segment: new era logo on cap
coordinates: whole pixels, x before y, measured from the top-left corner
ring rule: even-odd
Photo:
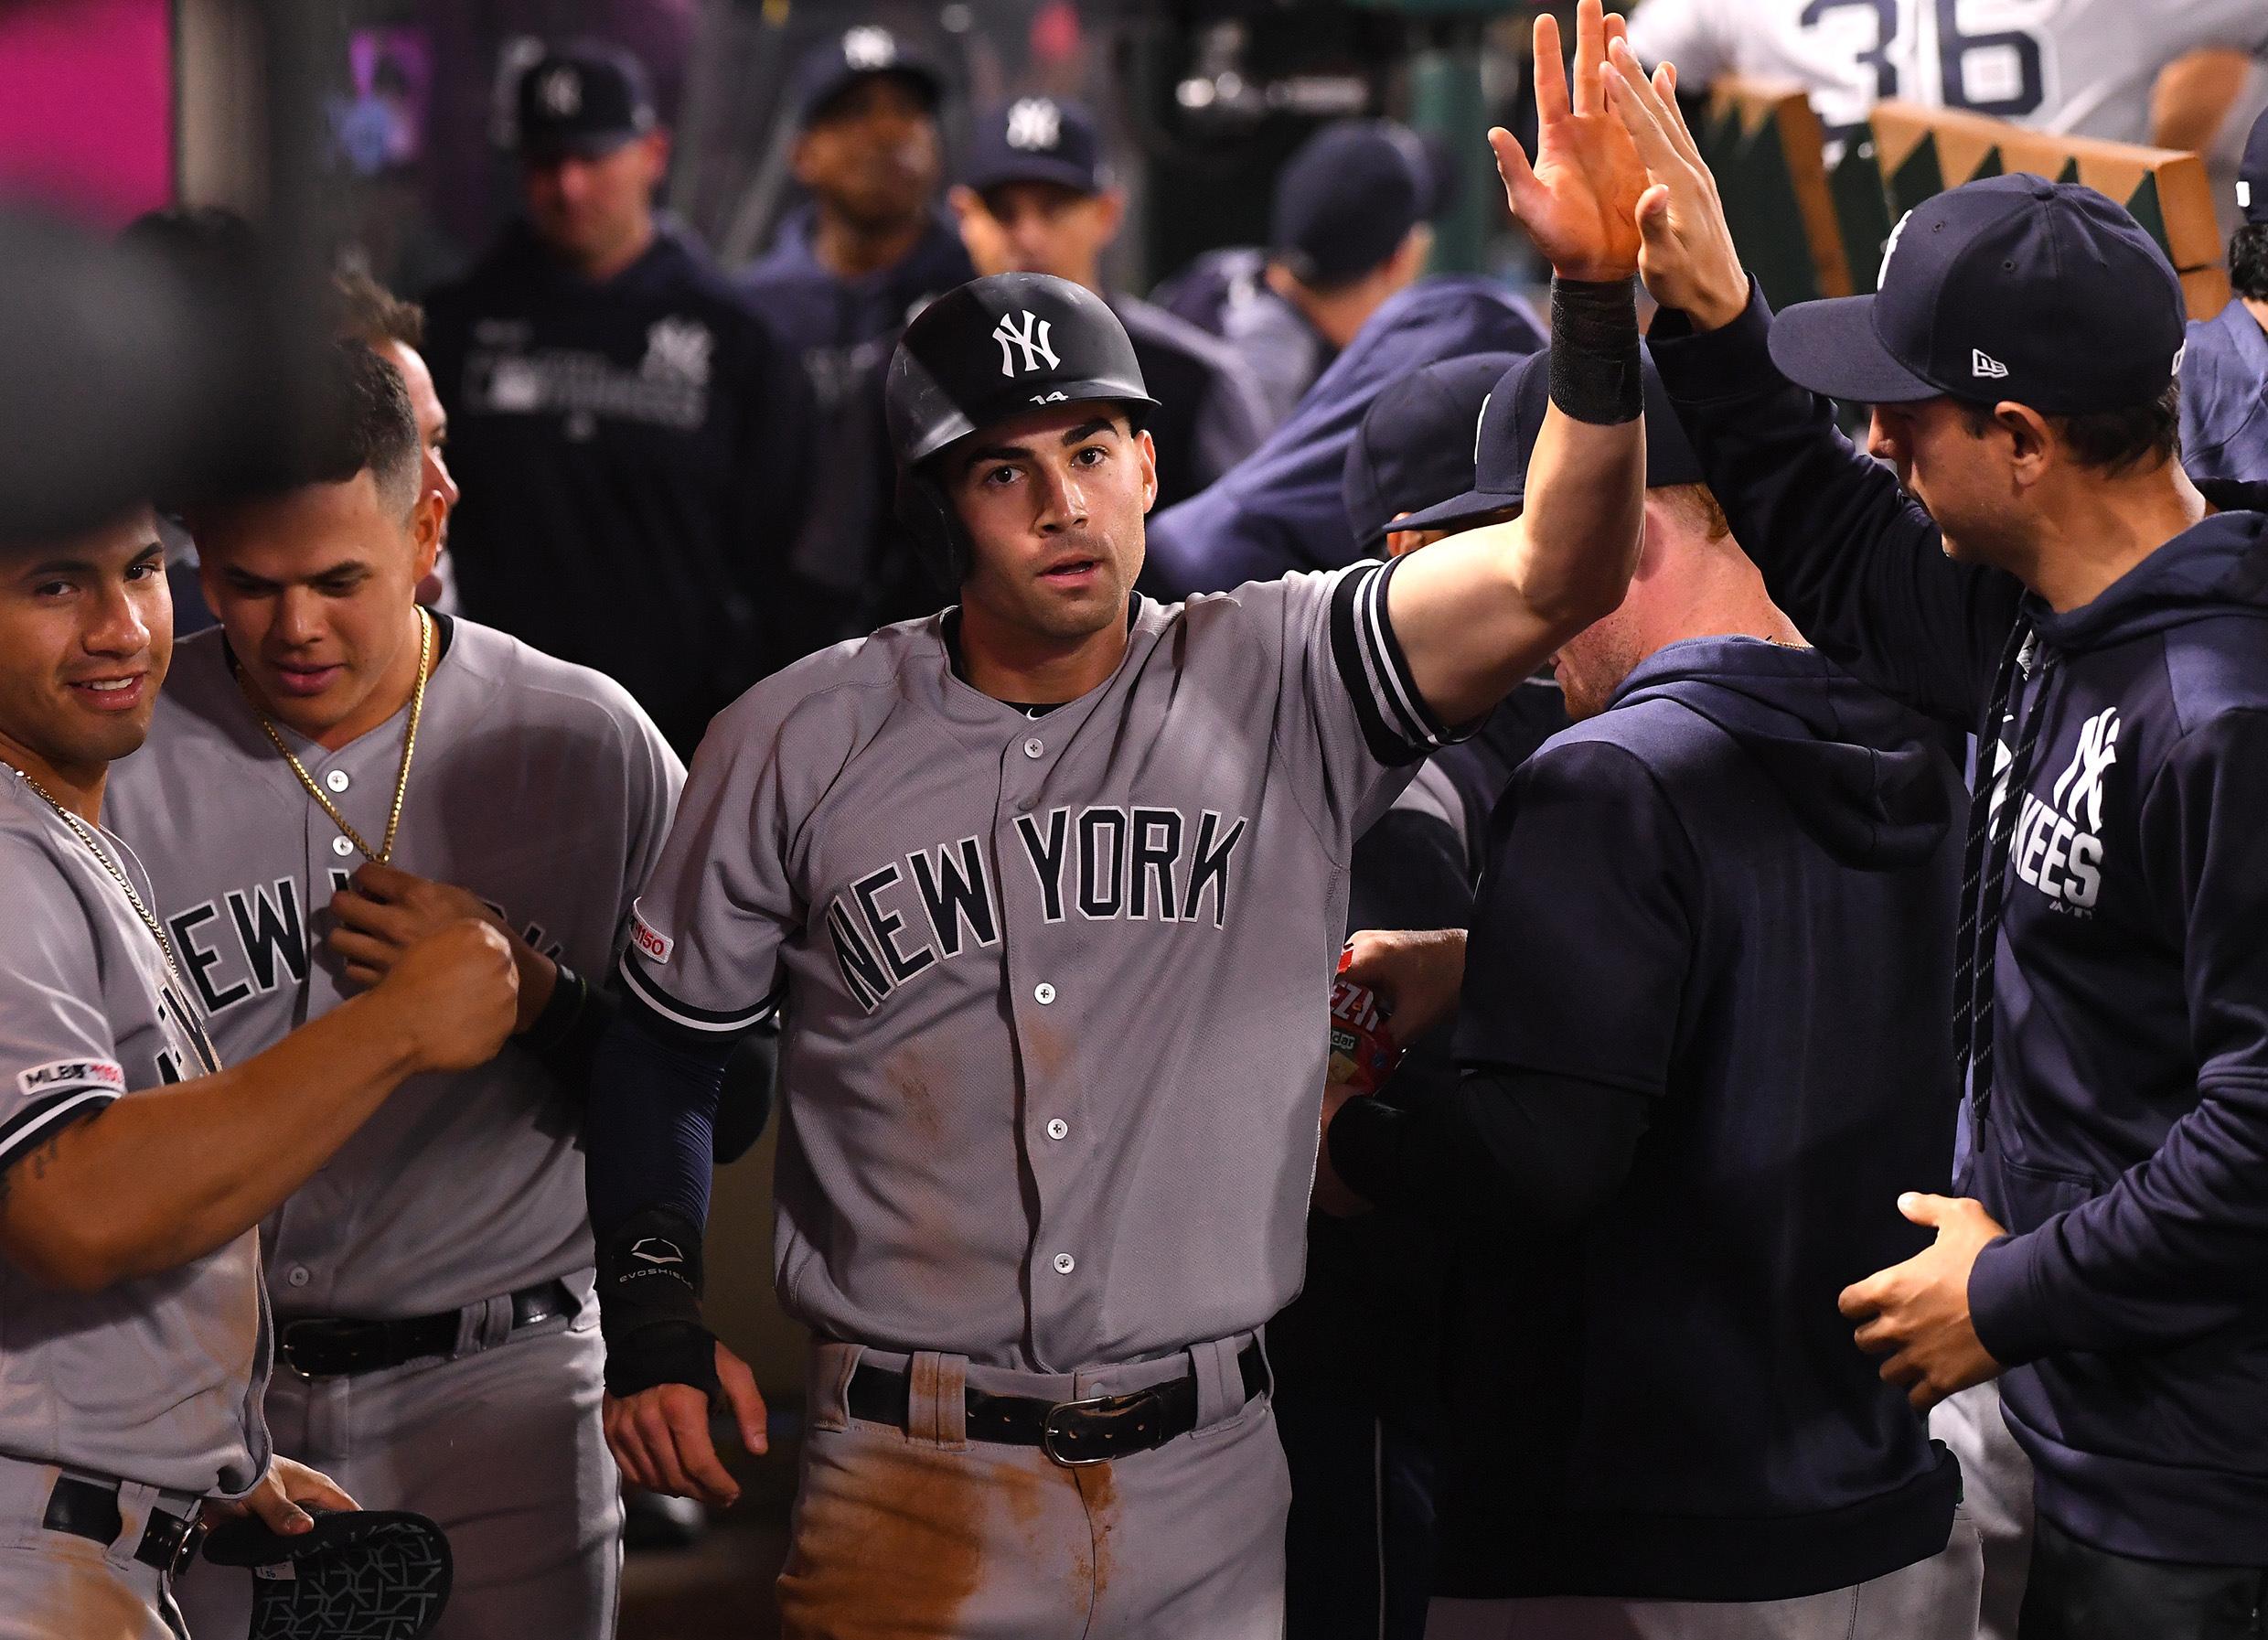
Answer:
[[[1980,349],[1972,348],[1972,370],[1975,377],[1988,379],[2001,379],[2009,376],[2009,368]]]
[[[572,65],[561,64],[545,74],[537,86],[537,96],[544,110],[562,118],[572,118],[582,111],[583,91],[580,76]]]
[[[1011,147],[1026,152],[1054,150],[1061,141],[1062,117],[1059,106],[1049,98],[1023,98],[1011,106],[1007,116],[1005,140]]]

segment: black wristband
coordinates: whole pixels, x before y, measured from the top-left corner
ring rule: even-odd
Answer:
[[[554,958],[555,978],[551,995],[523,1036],[524,1045],[538,1055],[545,1054],[566,1038],[579,1019],[591,993],[586,981],[562,959]]]
[[[1573,420],[1611,426],[1636,419],[1642,410],[1642,385],[1633,279],[1594,283],[1555,278],[1551,289],[1550,401]]]
[[[701,1231],[676,1214],[648,1209],[632,1216],[598,1245],[596,1289],[606,1355],[605,1381],[608,1393],[622,1397],[665,1383],[684,1383],[701,1389],[714,1400],[719,1392],[713,1353],[716,1340],[702,1320],[700,1302],[702,1270]]]

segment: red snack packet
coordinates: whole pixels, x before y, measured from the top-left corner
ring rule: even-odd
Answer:
[[[1330,1046],[1327,1081],[1367,1094],[1375,1092],[1393,1070],[1403,1052],[1393,1037],[1383,1005],[1371,989],[1342,977],[1334,980],[1330,1001]]]

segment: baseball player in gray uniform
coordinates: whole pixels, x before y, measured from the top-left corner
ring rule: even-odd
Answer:
[[[1297,1290],[1326,1056],[1325,993],[1343,936],[1350,849],[1429,748],[1488,710],[1563,638],[1621,598],[1639,535],[1637,510],[1598,498],[1639,488],[1633,154],[1601,118],[1598,0],[1583,0],[1578,101],[1547,117],[1535,173],[1506,134],[1492,134],[1515,205],[1554,256],[1558,343],[1576,351],[1557,389],[1547,458],[1578,502],[1455,538],[1423,553],[1163,606],[1131,595],[1155,480],[1144,385],[1123,327],[1092,292],[1042,274],[998,274],[948,292],[908,326],[889,379],[904,515],[959,589],[957,607],[812,657],[752,690],[712,725],[634,924],[624,1016],[603,1049],[594,1094],[591,1184],[608,1356],[608,1437],[631,1478],[669,1491],[733,1495],[707,1433],[712,1396],[758,1441],[762,1413],[745,1368],[703,1328],[698,1302],[708,1164],[701,1130],[725,1043],[785,999],[776,1276],[786,1305],[816,1333],[794,1542],[778,1590],[786,1635],[1270,1637],[1281,1632],[1287,1482],[1257,1330]],[[1620,210],[1565,211],[1570,170]]]
[[[601,1362],[580,1149],[582,1106],[601,1007],[583,976],[609,973],[635,885],[658,855],[683,770],[652,724],[615,683],[472,622],[421,613],[413,593],[436,556],[441,499],[422,483],[415,426],[399,374],[358,343],[339,348],[339,435],[315,463],[319,481],[196,516],[207,595],[223,626],[182,643],[146,746],[112,780],[112,822],[153,866],[160,916],[221,1052],[241,1056],[340,1008],[435,922],[485,916],[508,936],[521,980],[515,1041],[479,1068],[415,1080],[263,1225],[280,1362],[264,1405],[279,1450],[331,1472],[369,1506],[433,1517],[452,1538],[455,1592],[435,1635],[458,1640],[610,1635],[619,1564],[619,1485],[600,1430]],[[187,1581],[182,1600],[200,1635],[242,1635],[246,1581],[207,1571]]]
[[[133,852],[100,821],[109,765],[141,744],[171,654],[171,609],[155,523],[147,508],[70,541],[0,545],[0,1640],[177,1640],[183,1633],[168,1584],[196,1548],[208,1499],[292,1533],[311,1524],[300,1504],[352,1508],[352,1499],[322,1476],[272,1455],[260,1402],[272,1343],[254,1227],[414,1073],[483,1061],[501,1044],[515,1010],[515,977],[504,940],[478,923],[457,922],[405,954],[382,984],[351,1006],[224,1070],[154,906],[151,883]]]

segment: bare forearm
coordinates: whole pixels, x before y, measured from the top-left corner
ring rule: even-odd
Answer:
[[[310,1176],[417,1067],[413,1037],[392,1000],[373,994],[356,998],[242,1064],[177,1086],[136,1093],[70,1127],[10,1167],[0,1204],[0,1247],[45,1282],[85,1292],[181,1265],[226,1244],[257,1224]]]

